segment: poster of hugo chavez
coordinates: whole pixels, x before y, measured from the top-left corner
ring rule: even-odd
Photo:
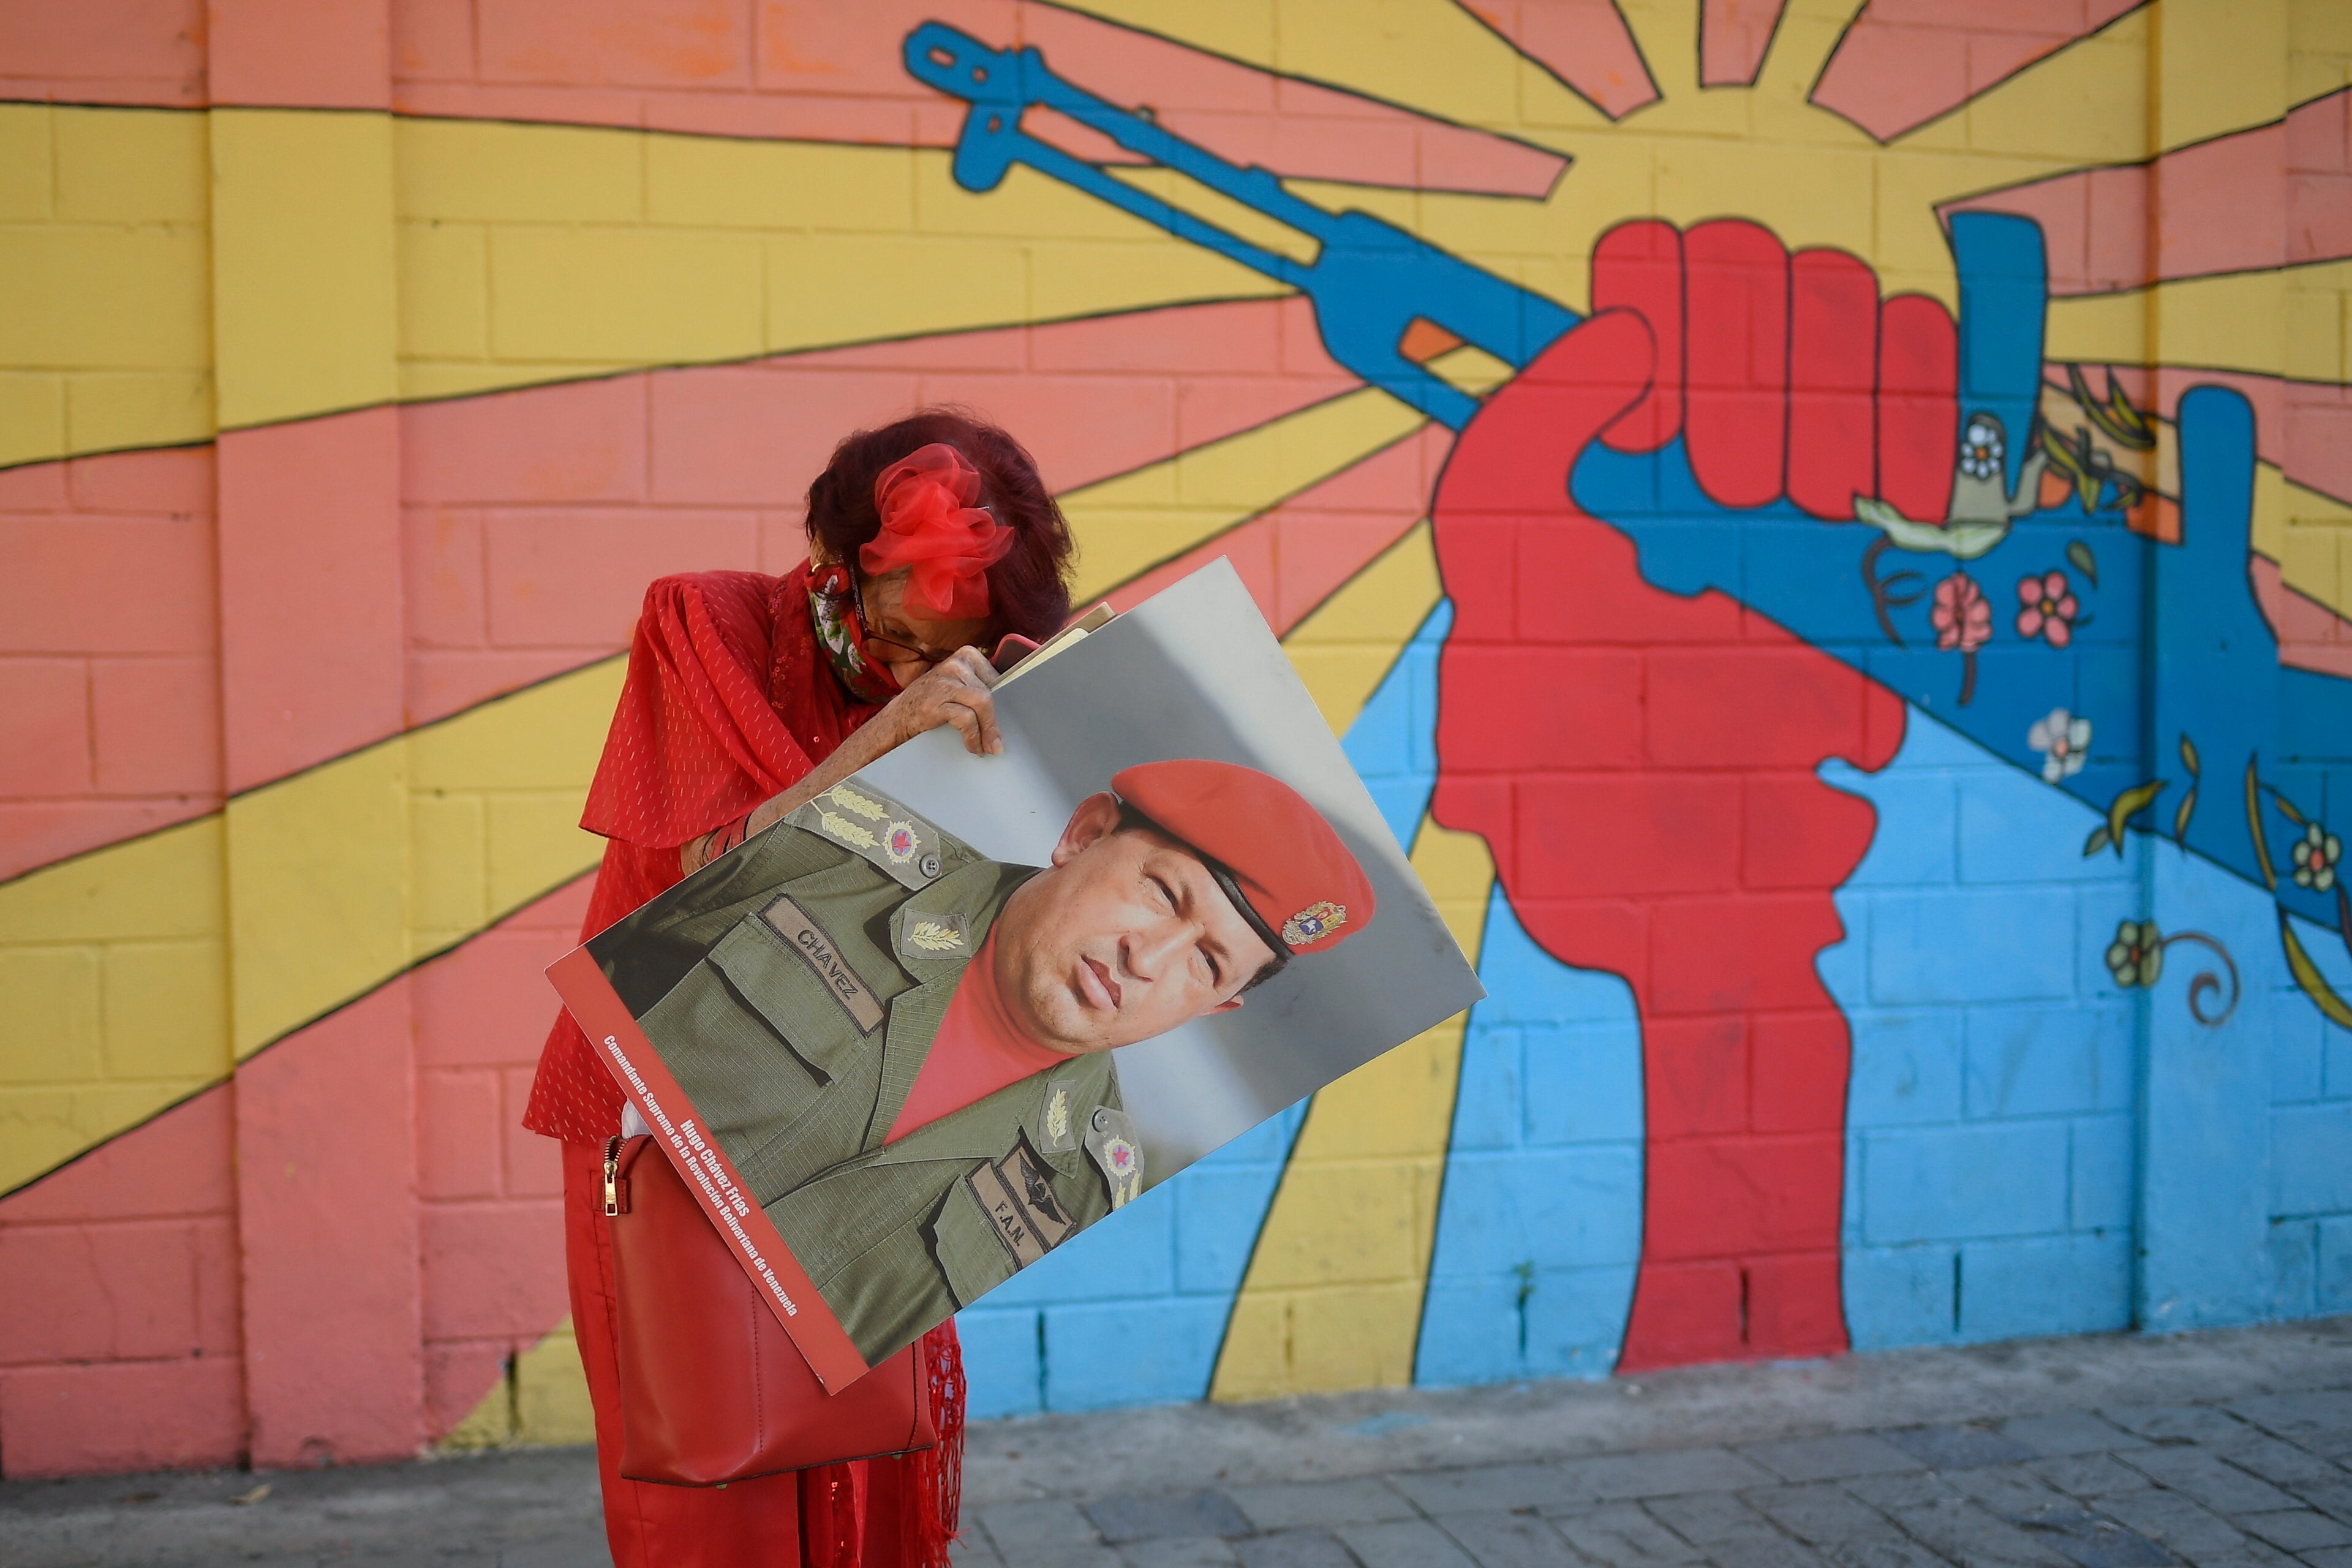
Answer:
[[[1370,797],[1230,565],[1221,561],[1007,676],[995,693],[1003,752],[974,756],[944,727],[882,757],[592,939],[549,972],[656,1142],[667,1152],[824,1384],[835,1390],[1183,1167],[1340,1076],[1471,1005],[1482,988]]]

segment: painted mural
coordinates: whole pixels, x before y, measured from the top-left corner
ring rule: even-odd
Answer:
[[[1691,1363],[2352,1311],[2352,22],[2315,0],[346,0],[288,10],[112,0],[0,19],[0,982],[25,1009],[0,1044],[0,1470],[14,1476],[203,1463],[307,1464],[587,1434],[563,1300],[555,1151],[516,1125],[551,1000],[538,972],[575,939],[596,845],[574,826],[643,584],[667,571],[793,564],[802,489],[842,430],[932,400],[978,406],[1030,441],[1080,537],[1080,596],[1129,604],[1218,555],[1237,566],[1483,976],[1487,1000],[1272,1121],[962,1315],[976,1415],[1633,1372]]]

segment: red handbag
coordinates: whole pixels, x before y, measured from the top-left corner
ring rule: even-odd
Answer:
[[[837,1394],[827,1394],[669,1161],[641,1136],[608,1141],[604,1166],[604,1210],[613,1250],[623,1436],[620,1474],[634,1480],[702,1487],[845,1461],[897,1455],[930,1447],[938,1441],[920,1341],[898,1352]]]

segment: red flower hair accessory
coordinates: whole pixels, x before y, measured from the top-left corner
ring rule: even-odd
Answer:
[[[859,549],[858,563],[866,574],[877,575],[906,566],[911,570],[904,603],[940,620],[985,617],[991,607],[986,569],[1012,550],[1014,531],[974,504],[982,490],[981,474],[955,447],[941,442],[923,447],[884,471],[876,481],[876,504],[882,523],[878,534]]]

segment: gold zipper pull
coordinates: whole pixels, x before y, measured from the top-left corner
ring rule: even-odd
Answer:
[[[623,1140],[617,1136],[607,1140],[604,1167],[604,1212],[607,1216],[617,1216],[620,1212],[618,1187],[618,1156]]]

